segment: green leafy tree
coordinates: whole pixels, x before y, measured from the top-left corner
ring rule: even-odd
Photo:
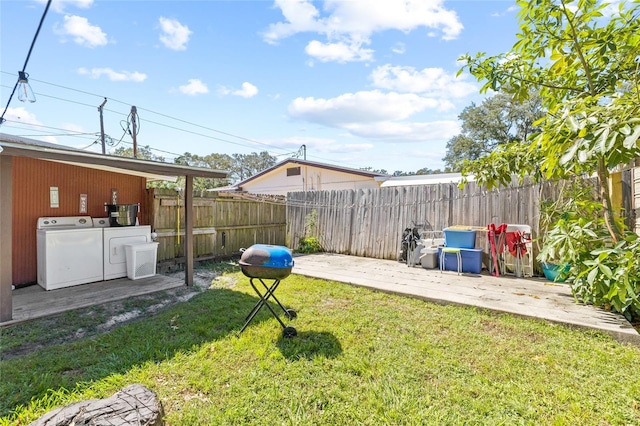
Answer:
[[[219,170],[225,170],[229,172],[228,178],[222,179],[198,178],[194,179],[194,188],[199,190],[208,189],[229,185],[231,183],[238,182],[250,177],[276,164],[276,157],[270,155],[266,150],[260,153],[242,154],[234,154],[230,155],[213,153],[205,156],[201,156],[196,154],[186,153],[175,159],[176,163]]]
[[[460,171],[465,160],[477,160],[489,154],[499,145],[515,142],[526,142],[528,137],[537,130],[533,123],[543,116],[541,100],[537,93],[532,93],[530,97],[523,101],[515,101],[511,95],[505,92],[501,92],[491,97],[486,99],[478,106],[474,103],[464,109],[458,118],[462,121],[462,132],[447,142],[447,153],[443,160],[447,171]]]
[[[438,174],[443,172],[439,169],[422,168],[414,172],[395,171],[395,172],[391,175],[395,177],[404,176],[427,175],[432,174]]]
[[[210,154],[203,156],[186,152],[184,154],[174,160],[177,164],[181,164],[194,167],[199,167],[217,170],[229,170],[232,161],[230,156],[226,154]],[[193,189],[200,191],[221,187],[229,184],[229,178],[195,178],[193,181]],[[178,180],[178,186],[184,187],[184,178],[180,177]]]
[[[374,169],[371,167],[367,167],[363,168],[360,168],[360,170],[376,173],[387,175],[388,173],[389,172],[385,169]]]
[[[139,159],[156,161],[161,162],[166,162],[165,157],[155,154],[149,145],[137,147],[137,158]],[[151,181],[146,183],[148,188],[163,188],[172,189],[176,188],[177,184],[171,181]],[[133,147],[123,148],[125,147],[119,147],[114,150],[113,155],[125,157],[133,158]]]
[[[203,156],[187,152],[175,159],[175,163],[195,167],[209,168],[216,170],[229,170],[232,163],[232,158],[228,155],[215,153]],[[225,186],[229,184],[229,179],[221,178],[195,178],[193,184],[195,190],[200,190],[213,189],[219,187]],[[182,176],[178,181],[178,186],[184,187],[184,179]]]
[[[427,168],[423,168],[418,170],[414,173],[417,175],[423,175],[438,174],[443,173],[441,169],[433,169]]]
[[[137,159],[151,160],[161,162],[167,162],[164,156],[154,154],[151,147],[148,145],[137,147]],[[119,147],[114,150],[113,155],[122,157],[126,157],[133,158],[133,147],[129,147],[127,148],[123,147]]]
[[[505,91],[518,100],[528,99],[532,89],[539,91],[545,116],[535,124],[541,128],[528,146],[521,144],[506,144],[478,161],[465,163],[464,171],[473,173],[479,182],[491,186],[510,181],[513,173],[553,179],[597,175],[600,216],[595,221],[579,216],[560,219],[549,233],[547,245],[567,247],[571,250],[558,250],[572,266],[568,277],[574,292],[585,302],[613,308],[627,315],[640,314],[640,267],[637,261],[640,251],[637,235],[624,230],[614,214],[610,191],[610,171],[638,157],[640,152],[640,4],[638,0],[613,6],[594,0],[538,0],[534,2],[518,0],[520,29],[517,42],[509,52],[488,58],[484,53],[463,56],[466,64],[460,71],[467,70],[485,84],[481,90]]]
[[[229,167],[230,177],[233,182],[237,182],[242,181],[270,167],[274,166],[277,162],[277,158],[271,155],[266,150],[259,153],[252,152],[251,154],[233,154],[230,169]]]
[[[623,2],[616,8],[594,0],[539,0],[535,2],[519,0],[520,31],[517,42],[509,52],[489,58],[482,52],[473,57],[467,55],[462,58],[466,63],[461,72],[466,69],[479,80],[485,82],[482,90],[504,91],[520,101],[528,99],[532,88],[539,91],[546,114],[538,123],[540,131],[533,140],[530,150],[532,160],[526,169],[501,169],[497,175],[503,174],[540,172],[545,178],[556,178],[593,172],[597,173],[605,223],[614,243],[620,239],[621,231],[614,218],[609,188],[610,170],[635,158],[640,152],[638,145],[640,134],[640,76],[639,72],[640,40],[640,3],[636,0],[629,7]]]

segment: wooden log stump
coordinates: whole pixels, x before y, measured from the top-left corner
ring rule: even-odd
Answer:
[[[82,401],[50,411],[28,426],[35,426],[121,426],[137,425],[146,426],[163,426],[163,408],[155,393],[140,384],[135,384],[126,387],[109,398],[94,400]]]

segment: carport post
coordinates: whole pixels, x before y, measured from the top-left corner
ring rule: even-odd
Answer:
[[[185,262],[185,284],[192,287],[194,276],[193,245],[194,241],[193,234],[193,176],[189,175],[186,175],[185,180],[185,200],[184,205],[185,221],[185,242],[184,246]]]
[[[12,156],[0,154],[0,322],[11,321],[13,308],[12,301],[12,160]]]

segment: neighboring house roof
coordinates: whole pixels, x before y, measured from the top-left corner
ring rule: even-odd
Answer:
[[[381,182],[379,187],[393,187],[400,186],[425,185],[447,183],[459,183],[462,181],[463,177],[461,173],[443,173],[441,174],[411,175],[407,176],[393,176],[385,178],[375,178],[376,181]],[[474,180],[472,176],[467,176],[467,181],[472,181]]]
[[[214,188],[213,191],[232,191],[241,189],[243,185],[255,180],[268,173],[279,168],[290,165],[302,165],[339,172],[371,178],[377,178],[388,177],[389,175],[358,169],[349,168],[311,161],[292,158],[289,158],[278,163],[242,181],[230,186],[221,188]]]
[[[206,168],[194,167],[171,163],[166,163],[125,157],[121,157],[85,151],[61,145],[0,133],[0,155],[9,155],[19,157],[26,157],[44,160],[55,161],[80,166],[146,177],[151,180],[173,180],[172,178],[178,176],[187,176],[213,178],[226,178],[228,171],[215,170]]]

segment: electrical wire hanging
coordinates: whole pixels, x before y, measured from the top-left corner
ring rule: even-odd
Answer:
[[[144,111],[188,125],[235,138],[249,142],[255,145],[260,145],[271,150],[284,151],[285,148],[279,147],[262,142],[256,140],[202,125],[142,107],[137,109]],[[159,122],[146,119],[147,123],[156,125],[186,133],[247,148],[255,148],[249,145],[214,136],[175,126],[169,125],[165,122]],[[105,96],[41,80],[35,79],[31,79],[33,81],[71,91],[101,98]],[[337,162],[331,159],[315,156],[313,157],[319,161],[324,161],[341,166],[349,166],[355,169],[363,169],[356,165],[341,162]],[[39,93],[39,96],[45,96],[53,99],[57,99],[72,103],[86,106],[95,109],[94,105],[56,97]],[[278,157],[301,155],[302,147],[296,151],[289,151],[282,154],[271,154]],[[110,101],[126,105],[130,105],[130,103],[109,97]],[[154,148],[150,150],[168,153],[177,157],[183,155],[181,154],[164,151]],[[104,111],[118,114],[123,116],[128,114],[105,108]],[[11,74],[5,71],[0,71],[0,73]]]
[[[19,77],[8,99],[8,101],[0,118],[0,126],[4,121],[4,117],[6,113],[17,88],[23,76],[27,75],[25,71],[36,41],[49,8],[51,4],[52,0],[48,0],[44,11],[33,39],[30,47],[24,64],[22,69],[19,73]]]

